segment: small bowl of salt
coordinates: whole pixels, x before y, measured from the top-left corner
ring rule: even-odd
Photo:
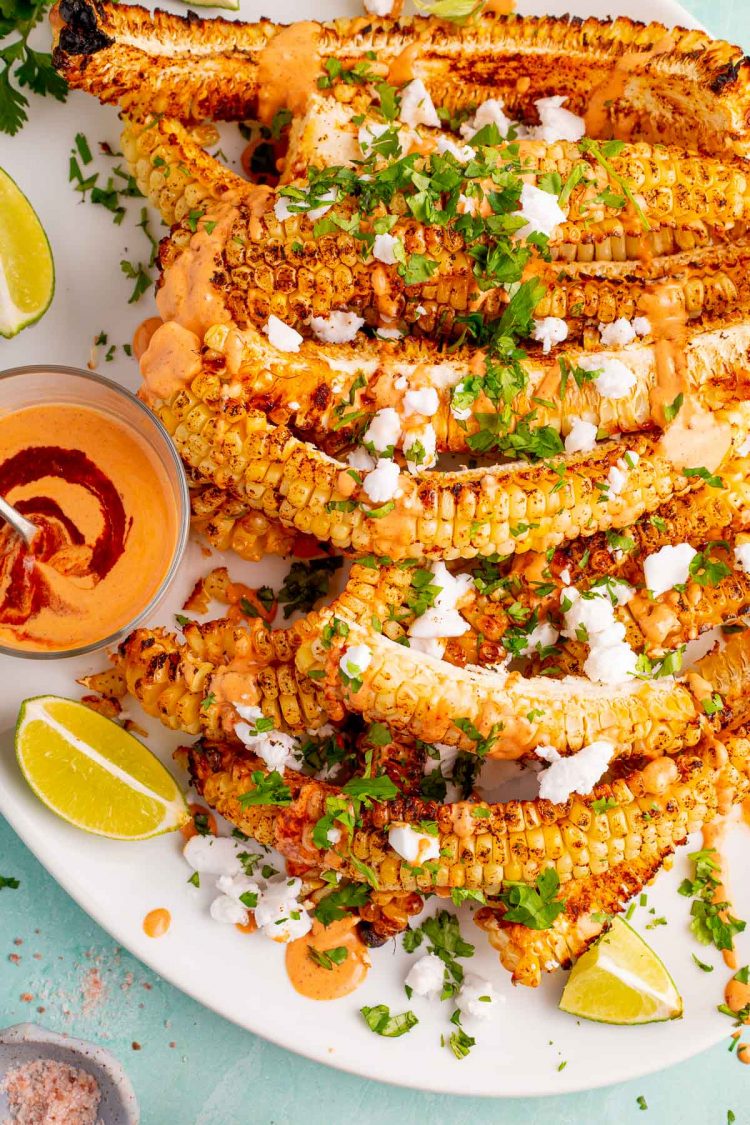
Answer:
[[[0,1122],[9,1125],[139,1125],[140,1115],[134,1089],[121,1064],[109,1051],[92,1043],[53,1032],[31,1023],[21,1023],[0,1031]]]

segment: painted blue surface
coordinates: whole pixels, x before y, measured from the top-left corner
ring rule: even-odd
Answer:
[[[305,1060],[269,1044],[210,1013],[155,976],[116,944],[57,886],[0,817],[0,871],[20,878],[20,889],[0,891],[0,1027],[27,1019],[101,1043],[114,1051],[128,1068],[141,1102],[144,1125],[284,1125],[302,1120],[308,1125],[328,1125],[332,1122],[413,1125],[432,1119],[452,1125],[474,1125],[475,1121],[530,1125],[662,1125],[725,1125],[730,1108],[739,1125],[750,1123],[750,1069],[741,1066],[723,1043],[693,1060],[649,1078],[581,1095],[519,1101],[458,1098],[408,1091],[349,1076]],[[750,44],[750,3],[746,0],[686,0],[686,6],[719,37]],[[639,1109],[638,1096],[644,1097],[648,1110]]]

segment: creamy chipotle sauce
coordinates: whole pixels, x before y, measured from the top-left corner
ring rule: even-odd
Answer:
[[[320,25],[311,21],[301,21],[283,28],[275,34],[262,51],[258,63],[258,119],[265,124],[270,124],[276,112],[287,107],[295,117],[304,112],[310,95],[316,89],[317,79],[322,70],[322,63],[318,49],[318,42],[321,30]]]
[[[359,937],[356,927],[356,917],[348,916],[325,927],[315,920],[311,931],[307,935],[292,942],[286,947],[286,968],[291,984],[301,994],[313,1000],[334,1000],[349,994],[363,983],[371,964],[367,948]],[[325,967],[309,953],[312,949],[323,956],[333,950],[337,951],[330,967]],[[342,957],[341,950],[345,950],[346,956]]]
[[[30,547],[5,524],[0,525],[0,643],[23,651],[63,650],[97,642],[135,618],[157,591],[173,558],[178,531],[171,490],[163,470],[145,442],[130,428],[94,408],[54,403],[25,409],[0,417],[0,493],[39,529]]]

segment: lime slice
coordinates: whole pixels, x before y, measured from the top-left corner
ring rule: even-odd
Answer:
[[[0,336],[10,337],[39,319],[48,308],[54,293],[54,266],[49,242],[42,226],[29,201],[10,177],[0,168]]]
[[[16,731],[16,756],[25,778],[41,801],[67,822],[93,833],[116,839],[139,840],[177,829],[190,819],[183,795],[171,774],[142,743],[115,723],[80,703],[55,696],[40,696],[25,701],[21,706]]]
[[[620,1025],[634,1025],[680,1018],[683,1013],[683,1003],[672,979],[660,958],[624,920],[616,918],[610,930],[590,949],[577,960],[562,995],[559,1009],[581,1018]]]

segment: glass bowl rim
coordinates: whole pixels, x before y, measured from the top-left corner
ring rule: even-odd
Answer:
[[[69,649],[41,650],[19,649],[0,643],[0,654],[23,659],[42,660],[67,659],[83,656],[112,646],[140,625],[155,609],[171,584],[183,559],[188,540],[190,524],[190,501],[188,484],[183,464],[168,432],[159,418],[129,389],[97,372],[72,366],[51,363],[27,365],[0,370],[0,382],[15,376],[35,374],[62,374],[100,385],[134,404],[154,430],[158,439],[153,452],[163,455],[161,459],[172,464],[175,470],[178,496],[178,526],[175,546],[169,567],[154,593],[142,610],[134,617],[100,640]],[[52,397],[49,404],[54,405],[56,401]]]

